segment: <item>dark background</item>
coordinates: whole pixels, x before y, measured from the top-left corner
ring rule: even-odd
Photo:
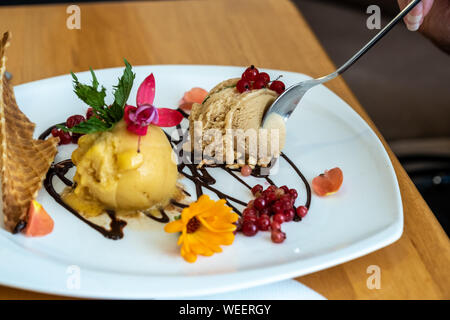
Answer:
[[[409,32],[402,22],[397,26],[363,57],[343,76],[359,100],[390,145],[434,213],[448,234],[450,230],[450,144],[450,59],[449,55],[441,51],[418,32]],[[291,0],[301,11],[336,66],[341,65],[379,31],[366,28],[366,21],[369,16],[366,12],[368,5],[377,5],[381,8],[382,27],[399,12],[396,0],[344,0],[338,1],[316,0]],[[52,0],[1,0],[0,5],[16,5],[27,4],[95,2],[93,1],[77,1],[73,2]]]

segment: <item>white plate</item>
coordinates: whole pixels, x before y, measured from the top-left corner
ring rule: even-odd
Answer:
[[[37,197],[56,222],[53,234],[42,238],[27,238],[21,235],[13,235],[0,228],[0,284],[48,293],[84,297],[119,298],[156,298],[185,297],[217,293],[255,286],[303,275],[333,266],[367,254],[392,243],[400,237],[403,227],[402,202],[394,170],[386,152],[378,138],[365,122],[341,99],[323,85],[309,92],[288,122],[285,152],[303,172],[309,181],[324,170],[338,166],[344,171],[344,184],[337,194],[324,198],[313,197],[309,214],[299,223],[292,222],[282,226],[288,237],[283,244],[272,244],[269,232],[261,232],[251,238],[238,234],[233,245],[223,247],[225,252],[209,257],[201,257],[192,265],[181,259],[176,243],[177,235],[164,233],[163,225],[149,220],[144,221],[145,226],[139,228],[137,222],[125,228],[125,237],[119,241],[108,240],[54,202],[43,188]],[[70,115],[77,113],[85,114],[86,106],[73,94],[71,77],[67,75],[15,86],[17,101],[24,113],[36,124],[36,136],[51,125],[63,121]],[[165,65],[133,67],[137,76],[129,103],[134,104],[138,84],[151,72],[155,74],[157,86],[155,104],[159,107],[175,107],[185,91],[195,86],[209,89],[222,80],[240,76],[244,68],[221,66],[189,66]],[[299,178],[288,169],[285,161],[281,160],[279,173],[273,177],[274,182],[297,188],[300,194],[297,205],[305,201],[305,190]],[[96,71],[99,81],[110,91],[124,68],[115,68]],[[224,175],[217,182],[225,188],[241,194],[241,198],[250,199],[250,193],[237,182]],[[272,78],[282,74],[284,82],[289,85],[308,78],[302,74],[266,69]],[[57,160],[68,156],[74,146],[65,146],[60,148]],[[82,82],[90,82],[90,75],[86,72],[78,74]],[[253,185],[257,179],[247,178]],[[73,280],[79,275],[79,285]],[[187,188],[193,187],[186,181]]]

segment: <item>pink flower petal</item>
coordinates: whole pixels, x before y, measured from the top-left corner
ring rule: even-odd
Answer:
[[[183,119],[184,118],[182,114],[178,111],[173,109],[165,108],[157,108],[159,118],[157,122],[152,122],[156,125],[162,127],[170,127],[178,125]]]
[[[144,136],[147,134],[148,126],[140,126],[136,124],[132,123],[131,123],[127,125],[127,130],[130,132],[140,136]]]
[[[131,112],[132,113],[133,113],[138,109],[135,107],[130,105],[126,105],[124,109],[124,121],[128,124],[132,123],[132,121],[129,116]]]
[[[158,120],[158,115],[157,110],[154,106],[145,104],[140,106],[139,106],[135,112],[136,113],[130,112],[128,116],[130,120],[137,124],[142,125],[140,126],[147,125],[148,125],[153,122],[157,122]]]
[[[144,104],[149,104],[149,105],[153,104],[154,99],[155,95],[155,79],[152,72],[144,81],[143,81],[139,87],[137,94],[136,103],[138,107]]]

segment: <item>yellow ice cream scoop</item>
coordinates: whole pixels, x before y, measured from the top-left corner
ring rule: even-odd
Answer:
[[[149,125],[147,134],[140,137],[139,151],[138,146],[139,136],[127,131],[125,122],[122,120],[116,124],[113,130],[84,135],[78,141],[78,148],[72,153],[72,160],[76,167],[74,181],[77,186],[62,198],[76,210],[90,216],[99,214],[106,209],[111,209],[119,213],[129,213],[148,209],[154,206],[166,206],[175,195],[177,191],[176,183],[178,173],[171,146],[166,136],[159,126]]]

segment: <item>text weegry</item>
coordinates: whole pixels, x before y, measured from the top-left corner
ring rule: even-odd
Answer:
[[[212,307],[202,306],[194,306],[187,304],[184,306],[180,307],[178,314],[182,315],[201,315],[205,316],[209,318],[213,312],[222,313],[228,315],[268,315],[271,305],[256,305],[236,304],[224,305],[220,308],[211,306]]]

